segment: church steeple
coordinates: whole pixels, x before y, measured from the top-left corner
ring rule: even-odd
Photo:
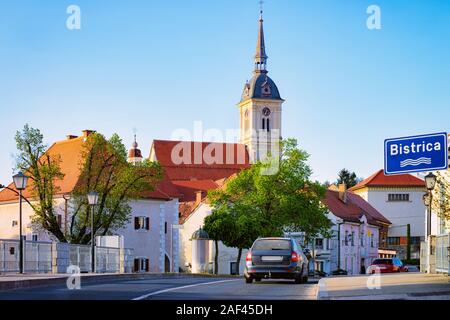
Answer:
[[[259,29],[256,48],[256,53],[254,58],[255,67],[252,78],[245,84],[240,103],[238,105],[240,112],[240,143],[247,146],[250,158],[252,162],[266,159],[268,154],[275,155],[279,150],[279,143],[281,139],[281,130],[282,108],[283,100],[275,83],[267,74],[268,72],[266,68],[268,57],[266,53],[264,33],[264,27],[263,12],[261,7],[259,22]]]
[[[265,48],[264,30],[263,23],[264,22],[263,17],[263,12],[261,9],[260,14],[259,25],[259,29],[256,49],[255,62],[255,72],[267,72],[266,67],[268,56],[266,55]]]

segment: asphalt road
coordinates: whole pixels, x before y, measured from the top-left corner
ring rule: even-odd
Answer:
[[[43,287],[19,289],[0,292],[0,300],[119,300],[232,300],[271,300],[280,299],[284,300],[301,299],[316,299],[317,289],[317,281],[311,280],[305,284],[295,284],[291,281],[273,280],[266,280],[259,283],[246,284],[243,278],[232,278],[169,277],[163,278],[132,280],[109,280],[93,283],[81,283],[81,290],[70,290],[64,285],[54,285]]]

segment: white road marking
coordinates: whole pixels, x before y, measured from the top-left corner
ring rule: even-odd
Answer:
[[[209,282],[205,282],[196,284],[189,285],[178,287],[161,290],[154,292],[149,293],[132,299],[133,300],[142,300],[148,298],[148,297],[158,295],[164,293],[183,289],[188,288],[205,285],[215,284],[222,283],[237,281],[243,281],[240,279],[234,279],[232,280],[225,280]]]

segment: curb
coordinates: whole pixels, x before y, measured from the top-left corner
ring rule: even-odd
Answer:
[[[121,280],[125,281],[134,280],[157,279],[182,277],[195,278],[199,277],[206,278],[240,278],[240,276],[228,275],[195,274],[185,273],[133,273],[129,274],[80,274],[81,281],[85,283],[93,283],[105,281],[111,279]],[[28,288],[42,287],[60,284],[65,284],[67,280],[72,274],[68,274],[62,276],[53,278],[37,279],[16,280],[8,281],[0,281],[0,291],[15,290],[15,289]]]
[[[324,278],[323,278],[319,280],[318,285],[316,300],[327,300],[329,296],[327,290],[326,284],[325,283],[326,279]]]

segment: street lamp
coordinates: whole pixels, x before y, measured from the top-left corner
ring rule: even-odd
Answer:
[[[97,205],[98,201],[98,193],[94,191],[90,191],[87,196],[89,205],[90,205],[91,209],[91,260],[91,270],[93,274],[95,271],[95,257],[94,228],[94,206]]]
[[[22,230],[22,191],[26,188],[28,180],[28,176],[25,175],[21,172],[20,172],[13,176],[13,180],[15,187],[19,192],[19,248],[20,246],[19,255],[19,271],[22,275],[24,272],[24,253],[23,255],[24,248],[24,244]]]
[[[432,191],[435,187],[437,179],[436,175],[430,172],[429,174],[425,176],[425,181],[426,187],[428,191],[428,194],[424,195],[423,200],[424,200],[424,204],[428,206],[427,225],[427,236],[431,236],[431,216],[432,204],[432,200],[433,194],[432,196]]]

